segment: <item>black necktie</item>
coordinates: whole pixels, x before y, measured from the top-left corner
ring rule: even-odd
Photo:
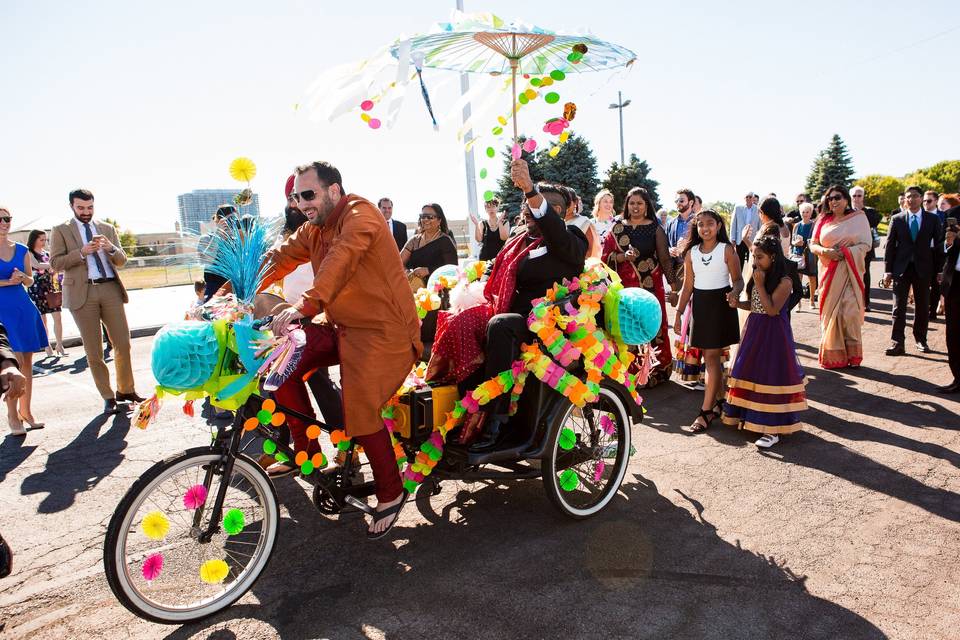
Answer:
[[[99,249],[92,254],[95,260],[100,277],[101,278],[106,278],[107,276],[104,266],[99,255]],[[84,227],[85,229],[87,242],[91,242],[93,239],[92,231],[89,223],[84,223]]]

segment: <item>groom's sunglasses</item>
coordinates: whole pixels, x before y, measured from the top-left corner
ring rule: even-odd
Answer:
[[[316,199],[317,195],[317,190],[305,190],[298,193],[293,191],[290,196],[293,200],[299,203],[303,200],[308,201],[312,201]]]

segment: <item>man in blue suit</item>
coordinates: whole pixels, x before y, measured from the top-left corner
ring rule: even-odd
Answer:
[[[905,210],[893,216],[890,223],[885,254],[885,272],[884,281],[888,287],[893,282],[894,302],[892,344],[886,351],[886,355],[895,356],[904,354],[906,315],[909,292],[913,288],[915,309],[913,332],[918,351],[928,354],[927,331],[929,318],[930,282],[934,274],[938,253],[942,248],[939,217],[922,209],[921,204],[923,190],[917,186],[909,186],[904,193]]]

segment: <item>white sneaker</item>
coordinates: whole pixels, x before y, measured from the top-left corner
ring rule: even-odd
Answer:
[[[753,443],[758,447],[765,448],[769,448],[778,443],[780,439],[777,435],[766,434]]]
[[[701,382],[697,382],[691,386],[691,390],[698,391],[704,391],[705,387],[703,383]]]

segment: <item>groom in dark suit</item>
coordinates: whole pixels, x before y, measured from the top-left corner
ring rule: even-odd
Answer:
[[[905,203],[903,211],[893,216],[890,223],[885,253],[885,283],[889,286],[892,281],[895,303],[893,315],[892,344],[886,351],[886,355],[895,356],[904,354],[906,315],[909,293],[912,286],[914,294],[915,311],[913,331],[918,351],[928,354],[927,337],[930,297],[930,281],[934,273],[937,253],[942,250],[940,224],[938,216],[922,209],[921,204],[923,192],[919,186],[909,186],[904,193]]]

